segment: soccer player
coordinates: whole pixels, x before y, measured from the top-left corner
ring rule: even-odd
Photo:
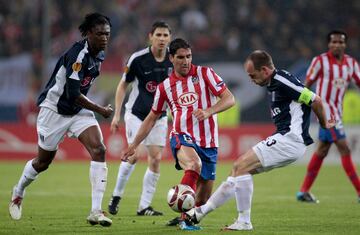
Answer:
[[[113,221],[104,215],[101,206],[102,201],[106,186],[107,176],[107,168],[105,160],[105,148],[101,131],[93,112],[95,112],[106,118],[110,117],[113,111],[110,105],[103,107],[89,100],[86,96],[90,88],[100,71],[100,66],[104,58],[104,52],[109,41],[111,24],[109,18],[98,13],[91,13],[86,16],[79,29],[84,39],[76,43],[60,57],[50,78],[45,88],[40,95],[37,102],[40,109],[37,121],[38,145],[38,156],[27,162],[18,183],[14,186],[9,211],[12,218],[18,221],[21,217],[22,211],[22,203],[25,193],[25,188],[37,178],[38,174],[46,170],[53,160],[57,151],[59,143],[63,140],[65,134],[75,137],[85,146],[91,156],[90,171],[90,180],[92,188],[92,203],[90,215],[86,218],[91,225],[98,224],[105,226],[110,226]]]
[[[185,40],[179,38],[172,41],[169,48],[170,52],[170,59],[174,67],[172,74],[160,84],[157,87],[153,105],[151,110],[142,124],[134,140],[123,153],[122,160],[127,161],[137,156],[133,156],[137,147],[148,134],[159,118],[166,109],[167,105],[170,109],[173,117],[173,127],[171,133],[170,143],[174,159],[176,163],[175,166],[178,170],[184,169],[184,175],[180,183],[190,186],[196,193],[196,204],[201,205],[208,199],[211,193],[216,172],[216,168],[218,141],[217,113],[221,112],[229,108],[235,104],[235,99],[231,92],[229,91],[221,77],[214,72],[211,68],[200,66],[192,65],[192,52],[190,46]],[[191,230],[198,229],[181,221],[180,228],[187,230]]]
[[[125,106],[126,110],[124,120],[125,120],[127,141],[130,145],[134,140],[135,134],[150,111],[157,85],[170,75],[172,69],[172,65],[169,59],[168,46],[171,39],[171,30],[168,24],[162,21],[158,21],[153,24],[150,32],[148,36],[151,43],[149,47],[133,53],[127,63],[126,68],[117,88],[115,99],[115,113],[111,125],[111,131],[114,133],[119,127],[121,109],[126,90],[130,83],[134,83],[128,101]],[[156,216],[164,215],[163,213],[155,210],[150,206],[156,190],[156,186],[160,175],[160,163],[162,151],[166,143],[167,129],[167,120],[166,113],[164,110],[157,121],[149,134],[142,143],[147,146],[148,158],[148,166],[143,179],[143,188],[137,212],[137,215]],[[137,158],[134,158],[127,162],[121,162],[118,173],[117,180],[112,196],[108,206],[109,213],[114,214],[118,214],[118,206],[119,202],[123,196],[125,186],[134,169]]]
[[[346,140],[344,129],[342,122],[342,111],[344,94],[352,78],[360,88],[360,68],[358,62],[353,58],[345,53],[347,37],[346,32],[335,30],[328,33],[327,38],[329,51],[318,56],[313,59],[307,72],[305,86],[309,88],[313,83],[317,81],[316,93],[322,98],[327,115],[333,115],[337,121],[336,126],[328,130],[320,127],[319,132],[319,142],[317,148],[312,157],[308,165],[306,174],[300,190],[297,194],[297,200],[307,202],[318,203],[319,201],[309,191],[317,176],[323,161],[327,155],[330,148],[334,142],[341,156],[341,163],[347,175],[354,187],[358,196],[358,201],[360,204],[360,182],[354,165],[352,161],[350,150]]]
[[[299,80],[288,72],[283,70],[277,70],[274,66],[271,56],[267,52],[258,50],[251,53],[246,60],[245,65],[245,69],[252,81],[257,85],[266,87],[268,91],[272,117],[276,127],[276,132],[271,136],[255,145],[249,150],[235,161],[229,177],[217,189],[203,206],[195,208],[188,212],[194,222],[199,222],[203,217],[223,204],[235,195],[238,213],[238,218],[233,224],[225,228],[227,230],[253,230],[250,218],[251,205],[253,190],[253,182],[252,175],[254,174],[268,171],[272,169],[285,166],[295,161],[303,155],[307,145],[314,143],[308,132],[311,109],[315,112],[322,127],[329,128],[335,125],[335,120],[326,121],[325,114],[322,104],[321,98],[308,89],[303,86]]]

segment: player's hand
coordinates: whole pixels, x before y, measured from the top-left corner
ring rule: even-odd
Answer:
[[[191,113],[200,121],[207,119],[211,114],[209,111],[201,109],[196,109],[198,110],[195,110]]]
[[[332,128],[336,125],[336,121],[335,116],[331,114],[330,116],[330,120],[327,120],[325,128],[328,129]]]
[[[131,156],[133,156],[135,153],[135,148],[134,146],[130,144],[127,149],[125,149],[122,153],[121,160],[127,162]]]
[[[112,134],[116,133],[116,132],[119,128],[120,119],[120,115],[117,115],[115,114],[112,120],[110,128],[111,133],[114,133]]]
[[[107,118],[111,116],[113,112],[113,107],[112,109],[111,104],[108,104],[105,108],[104,106],[103,112],[100,114],[105,118]]]

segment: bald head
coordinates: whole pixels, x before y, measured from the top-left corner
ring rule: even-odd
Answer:
[[[267,52],[259,50],[256,50],[251,53],[247,58],[244,67],[250,78],[255,84],[262,86],[264,86],[268,84],[270,80],[271,76],[275,69],[273,62],[271,57]]]
[[[252,61],[255,70],[260,70],[262,66],[265,66],[271,69],[274,69],[274,65],[271,56],[265,51],[259,50],[255,50],[247,57],[246,61]]]

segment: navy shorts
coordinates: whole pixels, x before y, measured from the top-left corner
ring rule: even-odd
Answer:
[[[334,127],[330,129],[325,129],[320,127],[319,130],[319,139],[323,142],[327,142],[332,143],[338,140],[344,139],[346,136],[343,128],[341,126],[340,128]]]
[[[200,176],[204,179],[207,180],[215,180],[216,172],[216,167],[218,151],[216,147],[212,148],[203,148],[197,145],[195,141],[194,141],[192,137],[186,134],[175,134],[171,137],[170,141],[170,145],[173,156],[176,162],[175,167],[176,169],[180,170],[182,169],[179,164],[178,162],[177,155],[177,151],[180,149],[181,145],[182,145],[194,148],[195,150],[198,154],[202,162],[202,167]]]

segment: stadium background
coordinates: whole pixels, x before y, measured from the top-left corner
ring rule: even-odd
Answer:
[[[111,38],[106,60],[102,67],[102,72],[91,92],[91,98],[102,104],[113,103],[115,88],[119,80],[124,63],[130,54],[147,44],[147,33],[153,21],[161,19],[166,20],[173,28],[173,37],[183,37],[192,44],[194,63],[209,65],[222,76],[235,95],[239,105],[219,117],[221,126],[220,151],[221,159],[232,159],[252,145],[273,132],[266,100],[266,90],[250,83],[242,68],[242,63],[249,52],[255,49],[265,49],[271,53],[277,67],[287,69],[303,80],[308,65],[312,57],[327,50],[326,33],[333,29],[343,29],[349,34],[347,53],[360,60],[360,30],[358,18],[360,14],[360,2],[353,0],[344,1],[276,0],[231,0],[227,1],[215,0],[200,1],[182,0],[173,1],[159,0],[146,1],[136,0],[78,0],[72,1],[50,0],[35,0],[31,1],[19,0],[8,1],[0,0],[0,160],[28,159],[35,155],[37,151],[35,125],[37,109],[34,102],[41,88],[45,85],[57,59],[72,43],[81,38],[77,28],[86,13],[94,11],[102,12],[110,17],[113,25]],[[360,101],[358,88],[352,87],[346,95],[344,116],[348,138],[355,162],[360,162]],[[110,159],[117,159],[124,142],[123,130],[119,135],[110,135],[108,126],[109,121],[100,118]],[[58,159],[88,159],[84,149],[73,147],[81,145],[73,140],[66,140],[59,151]],[[336,151],[333,147],[329,162],[338,162]],[[315,140],[317,131],[317,124],[314,118],[311,132]],[[169,151],[165,159],[171,159]],[[302,161],[307,161],[308,153]],[[315,144],[307,151],[311,152]]]

